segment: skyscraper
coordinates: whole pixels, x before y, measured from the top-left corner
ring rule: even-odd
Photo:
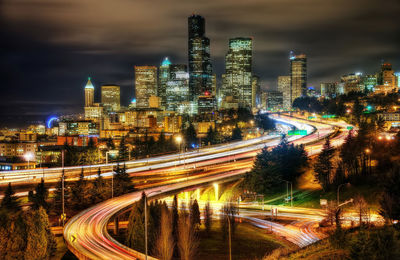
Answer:
[[[283,108],[286,109],[291,109],[292,104],[291,97],[291,77],[289,76],[279,76],[278,79],[278,91],[282,92],[283,96]]]
[[[91,81],[91,79],[89,76],[88,79],[87,83],[85,87],[85,107],[92,107],[94,102],[94,87]]]
[[[189,101],[189,88],[188,83],[189,77],[187,71],[187,66],[182,64],[173,64],[168,67],[170,68],[169,79],[166,84],[166,100],[167,100],[166,104],[167,110],[175,111],[179,111],[182,105],[183,105]]]
[[[137,108],[145,108],[149,107],[149,100],[150,96],[157,96],[157,67],[153,66],[135,66],[135,82],[136,104]]]
[[[120,86],[116,85],[110,85],[112,84],[108,85],[102,85],[101,88],[101,102],[106,109],[113,111],[119,111],[120,109]]]
[[[199,96],[210,96],[212,92],[212,67],[210,59],[210,40],[205,35],[205,19],[201,16],[192,14],[188,19],[188,48],[189,70],[189,96],[190,100],[197,104]],[[211,106],[210,110],[214,109]]]
[[[232,95],[234,101],[235,99],[241,107],[252,107],[253,104],[252,99],[253,98],[252,91],[252,38],[234,38],[229,40],[229,49],[225,57],[225,74],[223,78],[223,84],[221,92],[223,100]]]
[[[301,96],[306,96],[307,92],[307,59],[305,54],[295,55],[291,52],[290,59],[290,71],[291,83],[290,81],[291,86],[290,101],[293,105],[293,101],[297,98]]]
[[[378,83],[379,85],[383,85],[391,87],[396,87],[396,79],[394,74],[394,70],[392,68],[392,64],[388,63],[383,63],[381,66],[381,70],[378,76]]]
[[[159,82],[157,90],[157,94],[161,101],[161,106],[164,107],[166,106],[166,91],[167,83],[169,79],[170,71],[170,67],[171,63],[167,56],[166,57],[159,68]]]

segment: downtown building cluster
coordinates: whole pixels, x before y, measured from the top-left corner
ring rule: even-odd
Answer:
[[[352,73],[341,76],[340,81],[336,82],[327,82],[321,83],[321,96],[328,98],[333,98],[340,95],[345,94],[352,92],[363,92],[373,94],[379,94],[398,93],[400,86],[400,73],[393,71],[392,64],[388,63],[382,62],[380,69],[376,73],[363,75],[364,74],[360,72]]]

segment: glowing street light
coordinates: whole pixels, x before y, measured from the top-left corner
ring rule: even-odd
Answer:
[[[31,153],[26,153],[24,156],[25,159],[28,163],[28,169],[30,168],[30,164],[29,166],[30,160],[32,160],[33,156],[33,154]]]
[[[218,201],[219,190],[219,186],[218,183],[214,183],[213,186],[214,186],[215,194],[215,200]]]

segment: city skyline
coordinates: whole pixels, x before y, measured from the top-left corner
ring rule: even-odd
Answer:
[[[366,75],[378,71],[381,59],[393,63],[396,70],[399,53],[396,47],[399,41],[397,34],[399,27],[392,19],[399,7],[395,1],[386,2],[391,7],[382,12],[379,8],[379,1],[364,1],[363,5],[352,3],[341,7],[341,3],[308,1],[304,7],[284,1],[267,3],[252,1],[244,6],[234,2],[229,5],[224,1],[217,3],[175,4],[174,12],[166,6],[149,12],[157,12],[159,19],[150,20],[148,15],[140,15],[136,18],[130,18],[124,9],[132,7],[138,10],[149,10],[147,3],[124,5],[120,3],[114,6],[119,13],[120,20],[114,13],[107,16],[108,26],[100,18],[107,4],[89,5],[90,1],[78,2],[71,1],[54,4],[44,1],[39,5],[21,5],[9,2],[2,2],[3,18],[7,28],[2,28],[0,33],[6,41],[2,42],[2,58],[1,67],[4,74],[3,92],[6,101],[2,104],[0,118],[2,124],[7,117],[18,115],[29,116],[34,120],[42,119],[53,113],[79,112],[84,100],[76,97],[82,93],[87,77],[91,76],[96,89],[105,84],[117,84],[121,86],[121,103],[126,104],[132,97],[135,66],[149,65],[158,66],[166,55],[177,64],[187,64],[187,17],[193,12],[206,18],[206,34],[210,41],[212,66],[219,82],[225,66],[224,61],[229,39],[236,37],[253,37],[254,73],[260,77],[262,89],[276,89],[277,77],[289,73],[288,57],[290,50],[308,55],[308,86],[318,87],[321,82],[338,81],[341,75],[362,70]],[[271,12],[285,7],[286,12],[280,12],[278,17]],[[306,12],[313,15],[301,16],[298,11]],[[98,90],[95,94],[96,100],[100,98]],[[225,14],[222,18],[219,14],[222,10]],[[132,26],[136,21],[140,26]],[[242,12],[237,13],[238,6]],[[26,4],[31,1],[21,1]]]

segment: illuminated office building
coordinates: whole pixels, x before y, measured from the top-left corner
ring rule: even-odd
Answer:
[[[320,84],[321,90],[321,96],[325,97],[326,98],[334,98],[341,93],[338,93],[338,84],[335,82],[331,82],[333,83],[322,83]]]
[[[368,90],[369,91],[374,91],[375,86],[379,85],[378,84],[377,80],[377,76],[375,75],[366,75],[363,79],[364,89]]]
[[[305,54],[295,55],[291,52],[290,59],[290,74],[291,80],[290,85],[291,83],[290,94],[290,101],[293,105],[293,101],[297,98],[301,96],[306,96],[307,94],[307,59]]]
[[[400,87],[400,72],[395,72],[397,73],[394,73],[397,85],[396,83],[396,85],[399,89]]]
[[[187,66],[182,64],[173,64],[169,66],[169,79],[166,84],[166,106],[167,110],[174,111],[178,111],[182,105],[189,101],[189,76],[187,72]]]
[[[85,107],[89,107],[93,106],[94,100],[94,87],[91,81],[91,79],[89,76],[87,83],[85,87]]]
[[[102,85],[101,90],[101,102],[105,108],[106,109],[110,111],[119,111],[120,109],[120,86],[116,85]]]
[[[189,99],[195,103],[199,102],[197,97],[206,95],[210,96],[212,92],[212,67],[210,59],[210,40],[205,35],[205,19],[201,16],[197,15],[193,15],[188,18],[188,38],[189,80]],[[212,110],[214,106],[210,107],[210,111]]]
[[[135,79],[136,107],[141,108],[149,108],[149,100],[150,96],[157,96],[157,67],[153,66],[135,66]]]
[[[221,97],[224,101],[228,97],[232,97],[232,99],[238,102],[239,106],[244,107],[252,107],[254,102],[253,103],[252,82],[252,38],[234,38],[229,40],[229,49],[225,57],[225,73],[223,77],[223,82],[221,92]]]
[[[383,63],[381,66],[381,70],[379,74],[378,75],[378,84],[380,85],[384,85],[390,87],[396,87],[396,78],[394,72],[394,71],[392,68],[392,64],[388,63]]]
[[[351,74],[344,75],[341,77],[341,81],[344,85],[344,94],[348,94],[350,92],[363,92],[364,90],[364,85],[362,79],[362,74],[360,73],[349,73]]]
[[[166,97],[166,93],[167,83],[169,79],[170,71],[170,67],[171,63],[167,56],[166,57],[159,68],[159,78],[157,92],[157,96],[160,98],[162,107],[166,107],[167,98]]]
[[[278,92],[279,90],[282,94],[283,98],[283,108],[286,109],[291,109],[292,105],[291,94],[291,77],[289,76],[279,76],[278,79]]]

